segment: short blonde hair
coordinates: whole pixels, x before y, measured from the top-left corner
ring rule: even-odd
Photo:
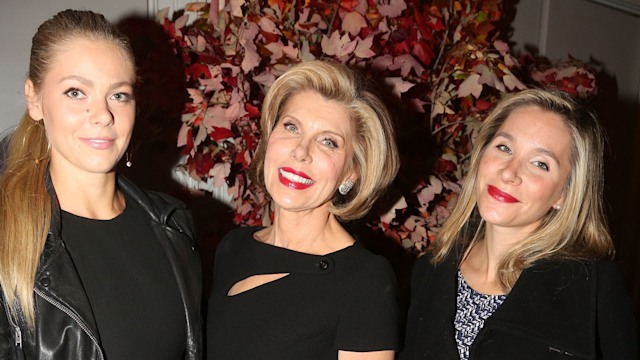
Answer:
[[[386,107],[379,97],[372,90],[370,84],[362,74],[340,63],[328,61],[315,60],[300,63],[295,65],[276,80],[268,91],[263,103],[261,121],[261,140],[251,165],[251,173],[255,182],[264,189],[264,161],[269,137],[287,102],[295,94],[308,90],[318,93],[325,99],[337,102],[345,107],[353,123],[354,135],[352,146],[352,157],[347,160],[345,172],[352,171],[359,175],[352,190],[345,196],[336,193],[331,201],[329,211],[341,220],[345,221],[360,218],[368,212],[381,194],[394,179],[399,167],[399,158],[396,145],[392,119]]]
[[[575,259],[612,258],[614,251],[612,241],[606,221],[603,204],[603,187],[604,181],[603,158],[605,135],[596,116],[568,94],[558,91],[530,89],[505,97],[487,117],[481,126],[471,155],[470,166],[463,189],[458,198],[458,202],[451,215],[439,233],[432,250],[434,264],[443,261],[453,249],[461,256],[484,235],[484,224],[477,210],[475,189],[480,159],[502,125],[516,109],[532,106],[557,115],[562,119],[571,133],[570,172],[564,186],[564,204],[559,210],[549,210],[542,220],[540,227],[524,241],[505,254],[499,266],[499,279],[504,289],[510,289],[523,269],[541,259],[553,257]]]

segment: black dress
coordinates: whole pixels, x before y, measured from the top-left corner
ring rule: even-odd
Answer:
[[[306,359],[337,359],[338,350],[363,351],[396,350],[398,308],[394,273],[386,260],[356,245],[322,256],[302,253],[262,243],[254,239],[253,235],[260,227],[236,229],[226,236],[218,247],[214,268],[213,288],[209,301],[207,346],[209,359]],[[233,296],[226,295],[234,284],[253,275],[290,273],[285,277]]]

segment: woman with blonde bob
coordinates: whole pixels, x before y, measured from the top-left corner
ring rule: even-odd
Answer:
[[[0,314],[0,359],[90,360],[95,359],[181,359],[196,360],[202,358],[201,299],[201,275],[190,212],[182,203],[165,195],[144,191],[123,177],[116,174],[115,167],[127,150],[135,119],[134,87],[136,79],[133,53],[128,41],[104,16],[90,11],[64,10],[42,23],[33,38],[28,76],[25,82],[27,111],[10,137],[0,180],[0,279],[2,310]]]
[[[604,135],[595,115],[564,92],[529,89],[507,97],[501,101],[483,122],[475,141],[464,186],[450,217],[442,228],[431,250],[416,263],[412,277],[411,298],[403,359],[558,359],[567,357],[585,359],[637,359],[637,341],[634,315],[618,269],[611,260],[614,252],[603,209],[603,159]]]
[[[361,218],[395,177],[399,164],[391,118],[386,108],[359,73],[337,62],[310,61],[295,65],[274,82],[264,99],[261,122],[262,136],[252,167],[255,181],[264,188],[272,200],[273,222],[270,226],[235,229],[224,238],[218,248],[214,265],[213,289],[209,302],[208,335],[208,358],[216,359],[393,359],[396,347],[397,305],[394,274],[388,262],[360,247],[339,222]]]

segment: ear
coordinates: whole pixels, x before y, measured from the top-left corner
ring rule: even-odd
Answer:
[[[34,83],[28,78],[25,82],[25,96],[26,98],[28,111],[31,118],[37,121],[43,120],[43,115],[42,106],[40,98],[37,93]]]

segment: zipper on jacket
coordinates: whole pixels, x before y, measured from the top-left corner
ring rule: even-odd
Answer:
[[[102,350],[96,337],[95,336],[84,322],[84,321],[61,304],[46,294],[42,291],[36,288],[34,290],[38,295],[57,308],[62,311],[68,316],[74,320],[89,337],[95,345],[98,351],[100,358],[104,360],[104,356]]]
[[[5,295],[2,291],[2,296],[3,306],[5,309],[6,314],[9,325],[13,328],[14,332],[15,342],[15,346],[21,349],[22,347],[22,338],[21,329],[14,319],[13,315],[11,313],[7,304],[7,300]]]
[[[548,347],[549,351],[556,352],[564,355],[573,357],[574,355],[571,353],[565,351],[561,349],[553,347],[554,346],[550,346]]]
[[[22,341],[21,330],[19,327],[19,326],[14,325],[15,337],[15,346],[19,348],[22,348]]]

